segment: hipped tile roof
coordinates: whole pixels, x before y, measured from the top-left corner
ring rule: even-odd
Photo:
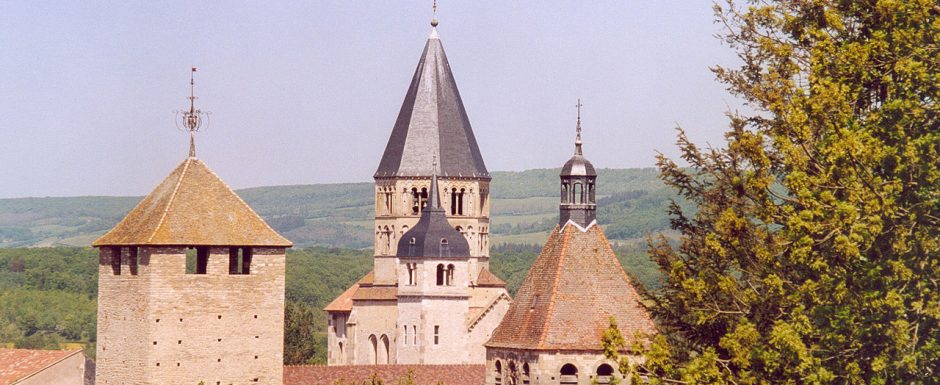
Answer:
[[[36,373],[75,354],[80,354],[81,349],[67,350],[40,350],[18,349],[10,349],[0,348],[0,385],[7,385],[23,379]]]
[[[291,242],[277,233],[239,197],[210,169],[199,159],[191,157],[185,160],[110,231],[94,242],[92,246],[145,245],[261,246],[282,247],[292,247]]]
[[[506,283],[501,279],[491,272],[486,268],[483,268],[478,275],[476,282],[476,286],[481,287],[506,287]]]
[[[487,343],[486,347],[540,350],[601,350],[601,336],[609,326],[609,319],[613,315],[624,337],[631,338],[637,331],[649,334],[656,332],[653,323],[599,226],[595,225],[584,231],[574,226],[566,226],[561,230],[556,226],[518,291],[507,313]]]
[[[413,371],[414,385],[435,385],[441,382],[447,385],[482,385],[485,381],[485,365],[367,365],[345,366],[306,366],[284,366],[284,385],[331,385],[339,381],[343,384],[360,384],[369,381],[373,373],[386,384],[398,384],[400,380],[407,379],[409,370]]]

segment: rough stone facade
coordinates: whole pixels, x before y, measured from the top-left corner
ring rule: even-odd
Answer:
[[[196,384],[203,380],[206,384],[281,384],[283,375],[283,340],[285,252],[283,247],[254,247],[249,274],[229,274],[230,247],[210,247],[205,274],[186,274],[186,247],[138,247],[136,269],[130,255],[132,247],[101,247],[99,262],[97,381],[98,385],[139,384]]]
[[[487,351],[486,384],[507,385],[576,385],[609,384],[618,380],[622,384],[626,385],[630,382],[617,372],[617,363],[606,359],[596,351],[544,351],[501,349]],[[630,359],[637,360],[637,356]]]

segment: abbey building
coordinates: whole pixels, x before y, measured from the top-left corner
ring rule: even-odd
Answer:
[[[484,343],[502,318],[511,302],[504,283],[489,271],[489,177],[435,26],[428,39],[375,176],[375,226],[374,269],[328,305],[328,361],[330,365],[417,364],[482,364],[485,359]]]

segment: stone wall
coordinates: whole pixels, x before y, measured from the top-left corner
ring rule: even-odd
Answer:
[[[152,384],[195,384],[203,380],[207,384],[281,384],[283,369],[284,287],[285,254],[283,248],[253,248],[250,274],[229,274],[229,247],[210,248],[206,274],[186,274],[186,248],[180,247],[140,247],[138,275],[113,275],[110,265],[111,248],[102,248],[99,280],[98,343],[97,383],[102,385],[135,383]]]
[[[486,380],[486,385],[507,385],[511,384],[526,385],[553,385],[564,384],[579,385],[608,384],[611,380],[610,376],[601,375],[597,373],[604,373],[606,369],[610,371],[620,380],[620,384],[628,385],[629,381],[621,376],[616,371],[617,365],[612,361],[606,359],[601,351],[546,351],[499,349],[487,349]],[[573,365],[577,372],[573,375],[562,375],[562,368],[568,364]],[[499,362],[499,370],[496,369]]]

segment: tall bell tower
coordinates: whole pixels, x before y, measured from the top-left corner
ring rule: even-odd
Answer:
[[[397,278],[396,246],[402,235],[415,225],[428,204],[432,173],[439,177],[441,205],[449,221],[466,239],[470,247],[470,279],[474,282],[481,269],[488,268],[489,248],[489,183],[491,178],[486,168],[437,31],[437,22],[435,18],[430,33],[378,168],[375,174],[375,285],[394,285]]]

